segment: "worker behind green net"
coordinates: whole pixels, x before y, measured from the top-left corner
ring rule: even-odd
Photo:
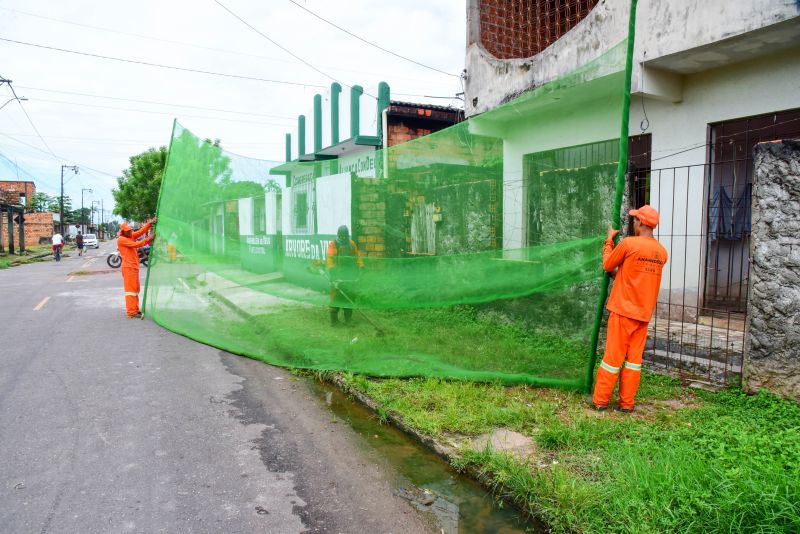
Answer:
[[[339,324],[338,316],[340,308],[344,308],[344,324],[350,324],[352,319],[354,303],[351,291],[355,287],[364,265],[363,260],[355,242],[350,239],[348,227],[342,224],[337,231],[337,239],[329,241],[326,260],[330,285],[330,313],[331,327]]]

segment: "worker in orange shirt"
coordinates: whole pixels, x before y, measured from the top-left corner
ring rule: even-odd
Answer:
[[[132,318],[141,318],[142,314],[139,308],[139,293],[140,289],[138,248],[145,246],[152,241],[153,235],[137,241],[137,238],[147,233],[156,222],[155,218],[149,221],[135,232],[127,222],[120,225],[120,232],[117,242],[118,251],[122,261],[121,269],[123,280],[127,317]]]
[[[659,212],[649,205],[628,212],[633,218],[634,236],[625,238],[614,248],[614,237],[620,232],[609,227],[603,250],[603,269],[611,274],[618,269],[607,305],[609,314],[605,353],[597,373],[594,392],[590,402],[597,410],[605,410],[608,406],[614,386],[619,375],[619,411],[627,413],[633,412],[635,397],[640,381],[642,358],[648,332],[648,325],[657,301],[663,269],[668,257],[666,249],[653,237],[653,230],[659,222]]]
[[[331,326],[336,326],[338,322],[338,313],[342,303],[341,296],[348,302],[349,306],[344,308],[344,320],[346,324],[350,323],[353,315],[352,300],[344,291],[343,284],[355,281],[358,277],[360,269],[364,267],[363,259],[354,241],[350,239],[348,227],[343,225],[337,229],[337,239],[330,241],[326,252],[326,263],[331,284],[330,293],[330,310]]]

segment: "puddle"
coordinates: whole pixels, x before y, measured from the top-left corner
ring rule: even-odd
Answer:
[[[360,404],[349,399],[337,389],[329,385],[310,380],[309,385],[316,396],[327,405],[333,413],[348,423],[363,438],[365,445],[376,451],[394,470],[397,476],[395,494],[409,501],[417,509],[432,516],[444,534],[454,534],[480,532],[489,534],[542,533],[546,530],[528,521],[511,505],[501,508],[495,504],[491,495],[475,481],[453,471],[445,461],[402,432],[388,424],[380,424],[375,414]]]

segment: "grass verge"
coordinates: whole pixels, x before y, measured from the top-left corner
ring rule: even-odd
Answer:
[[[398,417],[417,432],[442,440],[468,442],[465,438],[503,427],[531,436],[535,445],[530,455],[521,457],[463,446],[455,467],[476,469],[498,491],[550,525],[554,532],[627,532],[648,533],[671,532],[800,532],[800,406],[764,393],[749,397],[735,390],[716,393],[683,389],[678,381],[655,375],[645,375],[640,393],[641,402],[635,414],[599,413],[585,409],[581,394],[548,389],[446,381],[434,379],[370,379],[356,375],[346,375],[347,384],[374,399],[383,413]]]

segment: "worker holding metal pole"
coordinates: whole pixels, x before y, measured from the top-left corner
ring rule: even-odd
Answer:
[[[653,207],[646,205],[629,212],[634,218],[634,236],[625,238],[614,248],[614,239],[619,231],[609,227],[603,250],[603,269],[611,274],[618,269],[607,305],[609,314],[605,354],[597,372],[593,397],[588,401],[598,410],[605,410],[608,406],[614,386],[619,375],[619,411],[627,413],[633,412],[635,397],[640,381],[643,354],[648,332],[648,325],[656,304],[660,287],[663,267],[668,257],[667,250],[653,237],[653,231],[659,221],[659,214]]]

